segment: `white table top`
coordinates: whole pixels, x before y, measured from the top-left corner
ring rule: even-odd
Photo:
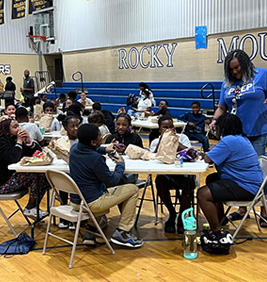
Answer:
[[[65,135],[60,134],[60,131],[50,131],[52,132],[47,132],[44,134],[44,138],[60,138],[64,136]]]
[[[151,129],[155,129],[159,128],[158,123],[155,123],[151,122],[151,118],[149,117],[148,119],[144,120],[139,120],[139,119],[132,121],[132,126],[146,128]],[[185,127],[186,125],[186,123],[182,121],[178,121],[174,119],[173,121],[174,127]]]
[[[173,164],[165,164],[159,161],[155,160],[146,161],[140,160],[132,160],[125,156],[124,158],[126,166],[125,173],[144,173],[149,174],[153,173],[160,174],[189,174],[194,175],[199,174],[205,172],[208,168],[208,164],[203,161],[189,162],[184,162],[182,169],[177,167]],[[64,161],[60,159],[55,159],[51,165],[43,166],[21,166],[20,163],[12,164],[7,167],[11,170],[15,170],[18,172],[28,172],[43,173],[49,169],[53,169],[66,172],[69,172],[69,168],[68,164]],[[111,159],[107,158],[107,164],[112,172],[116,165]]]

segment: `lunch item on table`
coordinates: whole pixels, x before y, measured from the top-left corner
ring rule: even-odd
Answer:
[[[126,155],[131,159],[137,159],[150,160],[155,159],[155,154],[150,152],[151,151],[142,148],[138,146],[131,144],[129,144],[126,149],[125,152]]]
[[[53,115],[47,114],[42,114],[42,116],[40,120],[39,126],[40,128],[44,127],[45,128],[45,132],[50,132],[51,127],[53,119],[54,118]]]
[[[168,164],[173,164],[176,158],[176,155],[179,144],[179,138],[173,130],[169,129],[167,129],[160,138],[159,143],[158,149],[156,155],[156,159]]]
[[[50,153],[49,151],[44,151],[44,152],[37,150],[33,155],[32,157],[23,157],[20,162],[21,165],[26,166],[39,166],[50,165],[53,161],[53,157]]]
[[[57,140],[54,138],[52,138],[47,148],[51,150],[59,159],[63,159],[65,162],[69,163],[69,153],[71,145],[70,146],[70,141],[66,135],[66,138],[64,137]]]
[[[192,147],[190,148],[189,148],[178,153],[177,156],[179,156],[181,159],[182,157],[184,161],[191,161],[191,162],[195,161],[199,159],[201,154],[200,151]]]
[[[33,106],[34,110],[34,120],[38,121],[39,120],[41,119],[42,110],[42,106],[39,104]]]

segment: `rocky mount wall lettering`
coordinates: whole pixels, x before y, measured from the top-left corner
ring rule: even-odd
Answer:
[[[163,58],[167,58],[167,62],[166,67],[173,67],[173,63],[172,61],[173,55],[177,46],[177,43],[173,43],[169,44],[145,45],[139,49],[136,47],[131,47],[127,53],[126,49],[122,48],[118,50],[119,54],[119,69],[135,69],[139,67],[146,69],[149,68],[163,68],[164,66],[163,61],[162,63]]]

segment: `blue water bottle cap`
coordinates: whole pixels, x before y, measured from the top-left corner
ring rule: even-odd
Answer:
[[[183,211],[182,215],[182,219],[185,231],[186,230],[196,230],[197,227],[196,220],[193,215],[193,208],[190,208]],[[188,213],[190,213],[189,216],[185,218],[185,215]]]

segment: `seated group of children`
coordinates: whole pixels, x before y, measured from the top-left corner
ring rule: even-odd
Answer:
[[[112,143],[107,147],[100,147],[102,142],[101,125],[93,119],[99,115],[98,111],[88,119],[90,123],[80,125],[81,120],[69,113],[62,123],[67,133],[67,138],[70,142],[70,174],[79,187],[93,212],[98,213],[104,212],[114,206],[119,205],[121,216],[118,227],[113,233],[111,239],[113,243],[130,247],[139,247],[143,245],[143,240],[135,236],[131,231],[135,221],[135,211],[139,193],[138,188],[134,184],[138,177],[137,175],[124,175],[125,165],[122,157],[112,158],[116,163],[115,171],[111,172],[106,164],[105,159],[102,155],[111,152],[115,149],[118,153],[123,154],[130,143],[143,148],[142,138],[131,130],[131,117],[126,114],[119,114],[116,119],[116,132],[107,139],[105,143]],[[262,173],[258,162],[257,155],[250,143],[243,133],[241,122],[237,116],[224,114],[217,120],[216,127],[217,136],[221,141],[208,153],[203,155],[204,161],[208,163],[215,163],[218,174],[208,176],[206,185],[200,188],[198,192],[199,203],[210,225],[210,240],[214,241],[227,235],[221,230],[219,224],[223,214],[222,202],[232,200],[251,200],[257,192],[262,181]],[[156,175],[156,186],[159,196],[169,212],[169,217],[164,226],[165,232],[180,234],[184,232],[181,219],[181,212],[190,207],[195,184],[194,177],[187,175]],[[0,122],[0,160],[4,172],[9,164],[16,162],[25,154],[25,148],[36,145],[32,145],[27,132],[27,122],[25,108],[15,111],[18,122],[9,120]],[[5,176],[0,172],[0,193],[21,189],[22,185],[21,181],[25,181],[25,175],[14,172]],[[194,119],[199,113],[199,104],[195,103],[192,105],[193,115],[185,115],[184,120],[188,119],[188,126],[187,135],[191,133],[192,128],[197,130],[204,125],[205,118]],[[159,129],[159,134],[163,134],[166,129],[174,128],[171,115],[165,115],[158,119]],[[181,196],[178,192],[180,201],[180,209],[178,219],[170,197],[170,189],[182,190]],[[28,175],[27,180],[32,181],[31,190],[31,197],[26,210],[31,210],[36,201],[34,200],[36,188],[33,176]],[[179,134],[179,151],[191,146],[190,141],[185,134]],[[150,151],[156,153],[160,138],[156,138],[151,142]],[[79,197],[71,195],[71,205],[76,209],[80,202]],[[45,113],[53,113],[54,109],[49,102],[43,105]],[[16,156],[11,161],[10,156],[6,154],[12,150],[18,151]],[[95,244],[94,236],[84,241],[90,244]],[[41,196],[48,187],[45,181]],[[41,142],[40,137],[36,135],[36,140]]]

